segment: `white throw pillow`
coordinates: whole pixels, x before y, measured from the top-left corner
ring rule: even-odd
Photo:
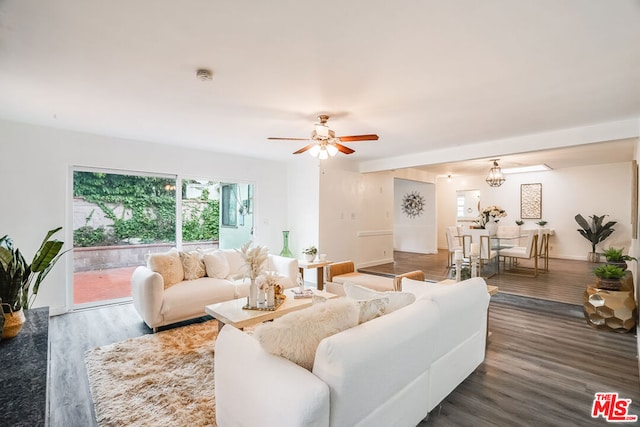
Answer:
[[[388,298],[389,302],[386,308],[386,313],[390,313],[410,304],[414,302],[416,298],[414,294],[410,293],[393,291],[381,292],[372,290],[368,288],[348,282],[345,282],[343,286],[345,293],[347,297],[356,300],[368,300],[380,298]]]
[[[196,250],[191,252],[179,252],[184,274],[184,280],[192,280],[204,277],[205,275],[205,267],[200,255]]]
[[[359,324],[361,324],[378,317],[382,316],[387,310],[389,303],[389,298],[376,298],[374,299],[358,300],[352,299],[359,305]],[[330,299],[323,296],[314,294],[312,297],[312,304],[324,303]]]
[[[225,254],[220,251],[203,255],[203,259],[206,269],[207,276],[220,279],[225,279],[229,275],[230,267]]]
[[[356,301],[359,305],[360,309],[359,316],[359,322],[360,324],[381,316],[388,312],[389,300],[388,298],[374,298],[376,299],[360,300]]]
[[[286,358],[308,370],[312,370],[317,347],[322,339],[358,325],[360,307],[354,301],[347,298],[335,298],[320,304],[315,304],[308,308],[289,313],[271,322],[260,324],[255,330],[253,335],[267,352]]]
[[[158,273],[163,277],[164,283],[164,288],[166,289],[179,282],[183,281],[184,277],[184,273],[181,260],[177,250],[172,250],[166,253],[161,253],[151,254],[147,256],[147,267],[153,271]]]

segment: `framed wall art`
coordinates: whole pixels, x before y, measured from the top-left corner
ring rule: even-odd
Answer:
[[[533,183],[531,184],[521,184],[521,219],[542,219],[542,183]]]

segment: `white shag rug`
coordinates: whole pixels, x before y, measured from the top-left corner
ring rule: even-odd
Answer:
[[[127,340],[86,351],[85,360],[98,426],[215,426],[214,365],[214,346],[218,328],[217,321],[211,321],[190,325]]]

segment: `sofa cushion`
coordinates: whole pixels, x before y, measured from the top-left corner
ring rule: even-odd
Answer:
[[[164,283],[164,288],[166,289],[179,282],[183,281],[184,277],[184,273],[181,260],[177,250],[172,250],[165,253],[148,254],[147,259],[147,267],[151,270],[158,273],[163,277]]]
[[[230,280],[236,280],[246,276],[248,272],[245,261],[239,251],[235,249],[225,249],[221,251],[225,256],[229,265],[229,272],[226,278]]]
[[[179,252],[180,259],[182,264],[184,275],[184,280],[192,280],[204,277],[205,275],[205,266],[201,258],[200,252],[195,251],[190,252]]]
[[[159,312],[164,316],[169,316],[173,319],[180,319],[191,318],[205,315],[204,308],[206,305],[231,300],[235,298],[235,286],[226,280],[204,277],[198,279],[179,282],[170,288],[165,290],[163,297],[162,306]]]
[[[388,292],[378,292],[362,286],[348,282],[343,285],[346,297],[356,300],[368,300],[384,298],[389,300],[385,312],[390,313],[414,302],[416,298],[414,294],[406,292],[386,291]]]
[[[206,268],[206,272],[207,276],[214,278],[223,279],[228,276],[230,271],[230,267],[226,256],[222,251],[218,251],[211,253],[207,253],[203,255],[203,261]]]
[[[313,368],[314,360],[317,346],[324,338],[358,325],[359,317],[359,306],[352,300],[345,298],[335,298],[320,304],[315,304],[308,308],[287,314],[271,322],[259,325],[255,330],[253,335],[267,352],[281,356],[309,370]]]

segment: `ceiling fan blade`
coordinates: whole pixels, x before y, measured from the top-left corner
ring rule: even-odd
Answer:
[[[335,143],[336,148],[341,152],[345,154],[351,154],[355,152],[356,151],[339,143]]]
[[[378,135],[374,134],[367,134],[363,135],[341,136],[338,138],[343,142],[353,142],[362,141],[377,140],[379,139]]]
[[[302,141],[306,141],[310,139],[308,138],[298,138],[280,137],[269,137],[266,139],[271,140],[283,140]]]
[[[304,152],[308,150],[317,144],[310,144],[292,153],[295,154],[299,154]]]

